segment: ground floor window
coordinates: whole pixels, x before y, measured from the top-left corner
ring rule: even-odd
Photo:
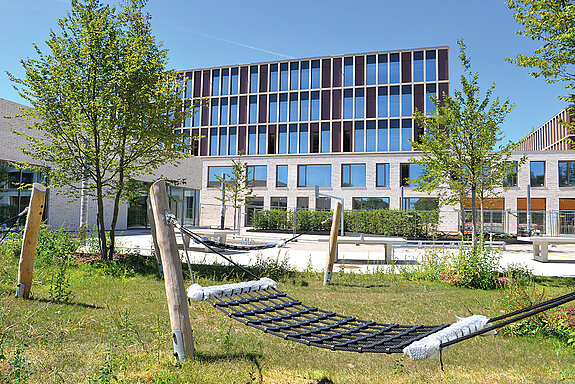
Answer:
[[[530,228],[528,228],[527,198],[517,198],[517,231],[519,236],[530,236],[534,234],[546,234],[546,198],[530,198]]]
[[[331,209],[331,199],[326,197],[319,197],[317,198],[316,199],[316,210],[319,211],[321,210],[328,211]]]
[[[171,212],[175,215],[180,224],[190,226],[195,226],[199,225],[199,190],[187,188],[168,186],[169,207]],[[131,229],[146,228],[150,227],[147,214],[147,202],[149,190],[149,183],[144,183],[146,186],[142,189],[145,194],[130,201],[128,208],[127,227]]]
[[[30,170],[23,170],[15,167],[9,163],[4,161],[0,161],[0,231],[5,230],[13,223],[7,221],[15,216],[29,205],[31,193],[30,186],[34,183],[46,184],[45,176],[41,172]],[[43,220],[47,218],[47,202],[43,213]],[[25,215],[20,218],[20,224],[24,224],[26,219]],[[50,200],[46,196],[46,202]]]
[[[437,209],[439,207],[439,203],[437,198],[404,198],[404,210],[430,211]]]
[[[286,210],[287,208],[287,197],[271,197],[270,201],[270,205],[271,209],[277,209]]]
[[[571,198],[559,198],[559,234],[575,235],[575,199]]]
[[[245,226],[249,226],[248,227],[252,226],[253,216],[256,211],[259,211],[263,210],[264,204],[264,198],[262,197],[255,197],[251,199],[250,199],[246,206]]]
[[[352,200],[352,210],[375,210],[388,209],[390,200],[389,197],[353,197]]]
[[[303,209],[309,209],[309,198],[307,197],[297,197],[296,207],[298,210]]]

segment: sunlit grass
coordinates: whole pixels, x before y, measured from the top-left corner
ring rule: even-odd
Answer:
[[[191,303],[190,313],[197,355],[182,364],[176,363],[172,355],[171,334],[163,281],[152,275],[109,276],[92,267],[71,267],[70,272],[73,297],[70,304],[48,302],[48,278],[50,271],[45,267],[36,267],[32,300],[15,300],[13,284],[16,280],[17,259],[3,256],[0,267],[0,338],[5,359],[0,359],[0,378],[11,374],[15,348],[22,344],[31,383],[78,383],[101,382],[105,374],[127,383],[386,383],[520,383],[550,383],[575,381],[575,354],[556,340],[533,337],[510,337],[498,335],[466,341],[443,353],[444,373],[438,360],[414,362],[400,355],[366,354],[329,351],[287,341],[260,332],[229,319],[205,303]],[[335,273],[331,286],[323,287],[321,273],[291,273],[280,281],[280,289],[308,304],[369,320],[410,324],[452,323],[457,315],[483,314],[493,317],[505,310],[504,290],[487,291],[458,288],[439,282],[414,282],[373,270],[372,274]],[[213,275],[235,278],[232,272],[206,266],[197,268],[201,284],[218,284]],[[573,279],[546,279],[546,295],[557,295],[573,290]]]

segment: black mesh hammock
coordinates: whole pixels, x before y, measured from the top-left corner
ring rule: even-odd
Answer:
[[[219,310],[237,321],[267,333],[311,346],[341,351],[383,353],[406,353],[414,360],[437,357],[441,353],[442,349],[475,336],[493,333],[499,328],[575,300],[575,292],[558,297],[490,319],[484,316],[472,316],[454,324],[426,325],[404,325],[363,320],[309,306],[277,289],[277,285],[272,279],[264,278],[248,282],[208,287],[202,287],[196,283],[190,268],[193,284],[188,289],[188,298],[197,301],[206,301]],[[219,251],[208,242],[196,235],[198,241],[254,278],[259,279],[256,275]],[[191,236],[191,232],[177,223],[172,215],[167,215],[170,222],[183,232]]]
[[[4,221],[6,222],[3,223],[11,223],[10,225],[4,232],[0,238],[0,244],[2,244],[5,240],[16,224],[21,216],[25,215],[28,211],[28,207],[26,207],[23,211],[16,215]]]

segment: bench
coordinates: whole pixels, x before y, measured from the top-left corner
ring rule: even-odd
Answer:
[[[385,264],[392,264],[392,253],[393,245],[401,244],[405,244],[407,243],[406,239],[398,237],[365,237],[361,236],[357,237],[344,237],[338,236],[337,240],[338,250],[335,262],[341,265],[339,257],[339,245],[341,244],[368,245],[384,245]],[[364,264],[373,263],[375,260],[361,259],[344,260],[346,264]],[[319,238],[317,242],[329,242],[329,238]]]
[[[518,240],[527,242],[531,242],[533,245],[533,255],[535,261],[544,262],[548,262],[548,244],[575,244],[575,236],[573,237],[563,236],[565,237],[555,237],[537,236],[535,237],[518,237]]]

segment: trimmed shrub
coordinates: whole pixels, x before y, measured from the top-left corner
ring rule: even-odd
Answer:
[[[386,209],[387,210],[374,210],[348,211],[344,212],[344,219],[345,231],[390,236],[434,236],[437,232],[439,217],[439,211],[406,211]],[[252,224],[255,229],[270,230],[287,230],[292,229],[295,221],[297,231],[329,231],[331,227],[331,221],[323,222],[332,217],[333,213],[328,211],[299,210],[295,212],[290,210],[262,210],[254,213]]]

